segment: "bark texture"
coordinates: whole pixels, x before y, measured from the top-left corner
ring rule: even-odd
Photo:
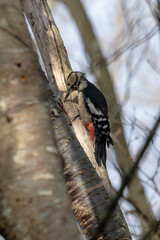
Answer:
[[[71,70],[66,51],[58,30],[51,15],[51,13],[45,1],[36,0],[38,1],[29,0],[31,1],[24,1],[24,10],[35,36],[46,70],[53,93],[61,107],[59,112],[54,102],[52,107],[53,117],[53,124],[59,150],[64,159],[64,173],[66,177],[68,187],[72,200],[72,205],[78,220],[83,228],[87,238],[90,239],[93,232],[93,229],[97,224],[103,213],[107,210],[108,203],[112,198],[113,191],[106,173],[103,168],[99,169],[95,161],[93,151],[93,147],[90,142],[88,135],[80,120],[78,119],[73,122],[73,128],[86,153],[87,153],[98,173],[97,175],[96,173],[71,131],[70,127],[64,128],[64,118],[62,122],[61,116],[62,111],[66,111],[70,118],[76,115],[76,110],[73,103],[67,103],[63,106],[63,94],[66,89],[65,80]],[[110,220],[110,224],[105,227],[103,235],[99,239],[130,239],[130,234],[119,207],[117,207],[113,216]],[[57,90],[52,86],[56,83],[57,85]],[[99,178],[98,175],[102,176],[103,181]]]
[[[46,96],[45,78],[41,70],[31,42],[22,11],[21,1],[17,0],[13,1],[9,0],[4,1],[0,0],[0,151],[1,155],[0,160],[0,230],[7,240],[46,240],[81,239],[74,216],[72,212],[62,171],[61,161],[54,141]]]
[[[111,76],[107,68],[107,63],[105,58],[104,58],[99,44],[94,33],[90,22],[80,1],[81,0],[60,0],[67,6],[77,25],[81,35],[84,45],[86,51],[90,59],[91,68],[93,72],[96,77],[97,83],[100,88],[106,97],[109,103],[109,107],[111,118],[111,128],[113,133],[114,147],[119,165],[121,169],[123,174],[126,174],[132,166],[132,159],[128,150],[127,144],[125,140],[122,124],[121,122],[121,118],[116,96],[114,92],[114,84]],[[136,173],[128,187],[128,193],[129,191],[128,199],[135,207],[138,211],[137,212],[143,227],[144,225],[144,231],[154,219],[154,216],[147,200],[144,192],[143,187],[140,182]]]

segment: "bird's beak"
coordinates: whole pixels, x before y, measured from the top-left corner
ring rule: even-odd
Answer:
[[[67,91],[66,95],[65,96],[64,101],[65,103],[67,99],[71,93],[71,89],[72,91],[71,86]]]

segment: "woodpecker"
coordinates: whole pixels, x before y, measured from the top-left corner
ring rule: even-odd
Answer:
[[[73,91],[77,90],[78,92],[78,108],[80,115],[81,118],[84,125],[87,129],[89,131],[91,140],[94,144],[94,151],[96,160],[99,166],[101,166],[101,161],[106,169],[106,142],[109,149],[110,144],[113,145],[113,142],[110,136],[110,128],[108,112],[108,106],[105,98],[101,91],[93,84],[87,80],[84,73],[78,72],[72,72],[68,75],[67,82],[67,92],[64,101],[66,101],[69,96]]]

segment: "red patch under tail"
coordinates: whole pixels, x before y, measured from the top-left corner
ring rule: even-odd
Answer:
[[[95,129],[92,122],[88,123],[84,123],[85,127],[89,130],[90,136],[92,143],[94,140],[95,134],[94,133]]]

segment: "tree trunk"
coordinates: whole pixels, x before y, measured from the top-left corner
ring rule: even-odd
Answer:
[[[81,239],[74,216],[72,212],[62,171],[61,160],[58,153],[53,136],[48,106],[46,99],[46,90],[45,77],[42,73],[29,36],[24,17],[20,0],[13,1],[9,0],[4,1],[0,0],[0,151],[1,155],[0,160],[0,229],[4,236],[8,240],[28,240]]]

